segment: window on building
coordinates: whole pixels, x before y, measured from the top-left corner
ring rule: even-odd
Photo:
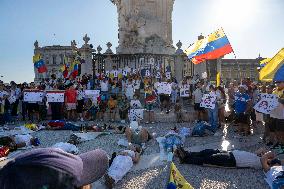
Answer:
[[[56,55],[53,55],[52,57],[54,66],[56,63],[57,65],[56,59]]]
[[[49,58],[47,56],[45,59],[45,64],[49,64]]]
[[[60,56],[60,64],[63,64],[64,62],[64,55],[62,53]]]

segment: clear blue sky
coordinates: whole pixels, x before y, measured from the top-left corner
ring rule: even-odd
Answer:
[[[34,40],[38,40],[40,46],[55,45],[70,45],[71,40],[75,39],[80,47],[83,43],[82,39],[83,35],[87,33],[91,38],[90,42],[96,46],[101,45],[105,51],[106,47],[105,45],[109,40],[113,45],[113,51],[117,44],[117,11],[115,6],[108,0],[0,0],[0,75],[5,76],[1,79],[7,82],[13,80],[19,82],[28,81],[32,81],[34,77],[32,60],[34,44]],[[238,58],[256,58],[260,52],[262,57],[271,57],[280,49],[284,46],[284,22],[283,20],[284,0],[175,0],[173,16],[173,36],[174,44],[181,40],[183,44],[183,49],[190,44],[194,42],[200,33],[207,35],[218,28],[223,27],[235,51]],[[225,58],[232,58],[230,55]]]

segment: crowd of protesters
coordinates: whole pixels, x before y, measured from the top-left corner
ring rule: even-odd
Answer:
[[[145,123],[155,123],[155,118],[154,109],[159,109],[163,112],[168,113],[173,110],[176,115],[178,122],[182,122],[182,110],[192,105],[196,113],[196,120],[207,120],[214,132],[224,124],[229,118],[237,124],[236,131],[240,134],[247,135],[251,134],[251,127],[257,127],[259,123],[263,123],[265,127],[263,139],[267,144],[272,145],[284,144],[283,134],[284,130],[283,99],[284,82],[280,81],[275,83],[261,83],[253,82],[249,79],[245,79],[241,81],[233,81],[216,87],[209,82],[196,76],[192,77],[185,77],[182,81],[178,82],[174,77],[164,74],[159,77],[141,75],[141,73],[129,73],[125,75],[114,73],[116,69],[115,68],[106,75],[98,75],[94,77],[91,75],[83,75],[80,80],[58,79],[53,75],[50,79],[45,79],[38,83],[28,83],[17,84],[13,81],[8,84],[0,83],[0,115],[1,125],[18,120],[37,122],[49,119],[54,120],[61,120],[63,119],[73,121],[103,120],[107,115],[110,121],[120,121],[123,123],[127,121],[129,109],[135,109],[140,108],[145,109]],[[36,89],[44,91],[49,90],[65,90],[65,98],[64,102],[51,102],[47,103],[45,96],[41,102],[23,102],[23,91]],[[260,99],[260,93],[276,94],[279,99],[279,106],[269,114],[263,114],[255,111],[253,107]],[[202,97],[206,93],[216,97],[214,109],[206,109],[201,106]],[[160,82],[165,82],[171,85],[171,94],[158,94],[157,89]],[[84,90],[100,90],[100,96],[95,99],[86,98]],[[188,96],[185,97],[180,95],[180,88],[188,88]],[[226,112],[230,112],[230,117]],[[51,117],[47,116],[51,113]]]

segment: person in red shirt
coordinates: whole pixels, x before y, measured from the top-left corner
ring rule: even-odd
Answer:
[[[70,84],[68,89],[65,92],[65,102],[67,113],[67,118],[68,120],[73,119],[75,119],[76,108],[77,98],[77,91],[75,89],[73,84]]]

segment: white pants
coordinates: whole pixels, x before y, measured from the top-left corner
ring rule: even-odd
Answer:
[[[133,165],[132,158],[128,156],[118,155],[119,156],[115,157],[110,167],[109,166],[108,175],[111,177],[115,180],[115,184],[116,183],[123,178],[132,167]]]

